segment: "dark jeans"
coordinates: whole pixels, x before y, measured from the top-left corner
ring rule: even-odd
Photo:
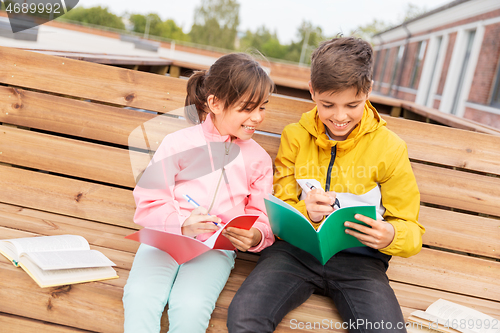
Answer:
[[[328,296],[333,300],[348,332],[406,332],[403,316],[400,307],[386,275],[386,267],[383,261],[372,257],[342,252],[335,255],[324,265],[311,255],[284,241],[277,241],[272,246],[264,250],[255,268],[241,286],[233,299],[229,308],[227,325],[229,333],[242,332],[254,332],[258,333],[273,332],[286,314],[306,301],[313,292]],[[299,324],[290,320],[291,329]],[[324,318],[329,322],[330,318]]]

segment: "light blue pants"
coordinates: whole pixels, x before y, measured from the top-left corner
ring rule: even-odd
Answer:
[[[211,315],[219,295],[226,283],[231,270],[234,266],[235,251],[225,251],[211,250],[181,265],[177,264],[170,255],[160,250],[142,243],[136,254],[131,271],[124,290],[123,300],[125,321],[124,323],[125,333],[140,333],[159,332],[161,316],[168,301],[169,332],[191,333],[205,332],[208,326]]]

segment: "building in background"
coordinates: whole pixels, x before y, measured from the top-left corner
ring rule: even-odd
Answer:
[[[374,76],[374,93],[385,95],[418,103],[451,114],[495,127],[500,128],[500,0],[457,0],[374,36],[375,59]]]

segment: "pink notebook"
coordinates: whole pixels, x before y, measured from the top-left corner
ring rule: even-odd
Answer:
[[[227,227],[234,227],[248,230],[253,226],[259,215],[241,215],[232,219],[216,232],[209,238],[203,242],[188,236],[170,233],[163,231],[145,228],[125,237],[125,238],[137,241],[144,244],[150,245],[170,254],[179,265],[184,263],[212,249],[231,250],[235,250],[235,248],[229,240],[220,233]]]

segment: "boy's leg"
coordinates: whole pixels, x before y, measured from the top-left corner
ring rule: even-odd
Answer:
[[[257,265],[241,286],[229,306],[227,326],[230,333],[243,332],[253,332],[260,333],[273,332],[286,314],[307,300],[312,293],[318,288],[318,280],[322,279],[315,272],[313,267],[309,267],[301,263],[303,255],[311,256],[305,252],[297,257],[292,254],[296,248],[283,241],[277,241],[275,244],[263,251]]]
[[[125,313],[124,329],[126,333],[149,332],[160,332],[160,320],[169,296],[171,288],[179,266],[171,256],[160,250],[141,243],[137,252],[124,290],[123,301]]]
[[[234,251],[225,251],[211,250],[188,262],[180,266],[168,303],[169,332],[190,333],[205,332],[208,326],[210,318],[218,298],[227,281],[234,264],[235,255]]]
[[[344,322],[350,333],[357,332],[406,332],[405,321],[396,297],[387,277],[385,264],[379,259],[361,255],[338,253],[325,265],[328,283],[327,293],[333,300]]]

